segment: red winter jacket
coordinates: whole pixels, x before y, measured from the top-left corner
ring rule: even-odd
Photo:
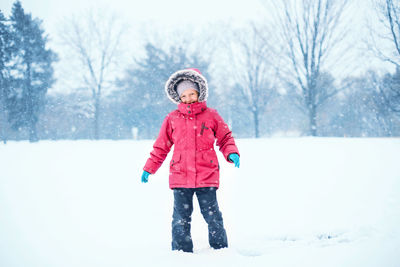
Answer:
[[[187,188],[210,187],[219,187],[219,165],[216,153],[214,149],[214,140],[227,161],[230,162],[227,157],[232,153],[239,153],[232,134],[227,125],[215,109],[207,108],[206,102],[198,102],[191,104],[179,103],[178,109],[168,114],[163,123],[158,137],[154,144],[152,152],[143,169],[148,172],[154,174],[162,164],[173,145],[175,145],[174,151],[170,165],[169,185],[171,189],[179,187]]]

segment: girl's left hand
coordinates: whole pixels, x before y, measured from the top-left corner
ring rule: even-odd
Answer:
[[[239,168],[240,166],[240,158],[238,154],[234,153],[233,153],[229,155],[228,159],[234,163],[235,165],[235,167]]]

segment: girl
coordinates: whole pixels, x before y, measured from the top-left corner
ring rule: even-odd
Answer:
[[[219,166],[214,147],[215,138],[217,141],[217,145],[227,161],[234,163],[236,167],[240,167],[239,154],[231,131],[215,109],[208,108],[206,104],[208,93],[208,86],[205,78],[198,69],[185,69],[173,73],[166,83],[165,90],[171,101],[178,104],[178,108],[167,115],[163,123],[158,137],[153,146],[153,150],[143,169],[142,182],[147,183],[149,174],[154,174],[162,164],[173,145],[175,145],[174,151],[170,165],[169,185],[174,195],[174,205],[172,225],[172,250],[181,250],[185,252],[193,252],[193,245],[190,232],[191,215],[193,210],[193,196],[196,192],[201,212],[208,225],[209,235],[209,243],[212,248],[217,249],[228,247],[226,232],[223,225],[222,215],[219,209],[216,194],[219,184]]]

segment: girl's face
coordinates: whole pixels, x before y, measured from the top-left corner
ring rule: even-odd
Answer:
[[[192,89],[187,89],[181,94],[180,98],[182,102],[183,103],[187,104],[191,104],[197,102],[198,102],[198,92],[196,90]]]

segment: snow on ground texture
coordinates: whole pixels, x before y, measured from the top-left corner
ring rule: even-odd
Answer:
[[[168,187],[168,165],[172,152],[156,175],[151,175],[147,185],[140,182],[142,168],[151,150],[153,141],[42,141],[38,143],[12,142],[0,146],[0,266],[178,266],[363,266],[400,266],[400,139],[276,138],[278,139],[236,140],[242,156],[240,170],[224,161],[218,151],[221,167],[221,186],[217,193],[227,232],[230,247],[222,250],[210,250],[207,241],[207,227],[200,214],[196,198],[192,226],[192,237],[194,241],[194,254],[170,251],[171,226],[173,199],[172,191]]]

